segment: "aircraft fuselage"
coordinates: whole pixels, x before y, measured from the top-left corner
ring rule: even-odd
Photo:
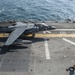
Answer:
[[[43,22],[42,24],[40,23],[41,24],[28,23],[16,22],[17,23],[13,26],[12,24],[12,26],[0,27],[0,33],[9,33],[13,32],[16,28],[24,26],[25,28],[26,26],[26,29],[24,33],[22,34],[28,34],[35,33],[39,31],[48,30],[55,29],[55,27],[51,26],[46,26]]]

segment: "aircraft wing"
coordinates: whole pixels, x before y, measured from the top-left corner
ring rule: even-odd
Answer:
[[[14,30],[10,35],[4,45],[7,46],[11,45],[16,39],[18,39],[19,36],[20,38],[21,34],[24,34],[22,33],[26,30],[26,26],[21,26],[23,27],[19,27]]]

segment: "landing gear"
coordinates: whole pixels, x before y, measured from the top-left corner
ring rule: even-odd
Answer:
[[[35,32],[31,32],[33,33],[23,34],[22,35],[20,38],[34,38],[35,36]]]
[[[31,38],[34,38],[35,37],[35,33],[33,31]]]

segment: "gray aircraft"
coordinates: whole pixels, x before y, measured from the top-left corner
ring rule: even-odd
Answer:
[[[40,31],[49,30],[57,28],[53,26],[48,26],[47,24],[43,23],[26,23],[20,22],[16,22],[15,25],[10,26],[0,27],[0,33],[9,33],[10,34],[6,41],[7,42],[5,42],[3,47],[10,46],[11,45],[15,42],[19,43],[18,40],[19,38],[22,39],[21,36],[24,35],[32,34],[32,37],[34,37],[36,32]],[[1,50],[2,52],[3,50],[3,49]],[[6,49],[4,49],[4,50],[5,50]]]

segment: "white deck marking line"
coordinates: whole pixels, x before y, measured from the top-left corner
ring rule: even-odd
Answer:
[[[75,31],[75,29],[54,29],[56,30],[52,30],[55,31]]]
[[[48,41],[45,37],[44,41],[45,43],[45,51],[46,59],[50,59],[50,54],[48,45]],[[44,34],[46,34],[46,31],[43,31]]]
[[[50,54],[48,46],[48,41],[49,40],[45,39],[45,49],[46,59],[50,59]]]
[[[61,34],[66,34],[66,32],[64,31],[62,32],[59,33]]]
[[[50,34],[52,32],[45,30],[47,31],[43,31],[44,34],[49,33]]]
[[[63,40],[73,45],[75,45],[75,43],[65,38],[63,38]]]
[[[1,62],[0,60],[0,69],[2,66],[3,60],[3,58]]]
[[[49,31],[45,31],[50,34],[52,32]]]
[[[43,31],[44,34],[46,34],[46,31]]]

